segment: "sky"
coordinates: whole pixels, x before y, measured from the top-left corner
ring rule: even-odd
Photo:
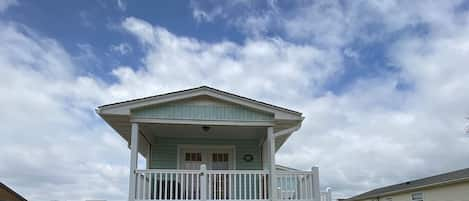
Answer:
[[[0,0],[0,181],[8,185],[31,201],[104,199],[114,201],[127,200],[129,152],[125,141],[97,116],[94,109],[103,104],[205,85],[299,111],[305,116],[302,128],[287,141],[277,154],[278,163],[305,170],[319,165],[321,188],[332,187],[336,198],[354,195],[374,188],[454,170],[469,167],[469,135],[464,132],[469,114],[469,1],[393,1],[340,1],[328,0],[306,1],[249,1],[245,0],[219,1],[127,1],[123,0],[47,1]]]

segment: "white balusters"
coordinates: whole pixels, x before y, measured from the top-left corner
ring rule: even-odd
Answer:
[[[290,172],[275,172],[274,176],[269,175],[269,171],[260,170],[173,170],[152,169],[148,170],[136,170],[136,190],[135,197],[137,201],[154,200],[187,200],[206,201],[229,200],[246,200],[250,201],[269,200],[269,179],[276,179],[277,188],[275,192],[278,200],[294,200],[313,201],[315,196],[316,175],[312,172],[304,172],[300,171]]]
[[[276,192],[279,200],[314,200],[314,188],[313,183],[314,185],[313,179],[318,175],[315,175],[311,172],[296,171],[294,172],[276,172],[275,176],[277,180],[278,191]]]
[[[208,193],[207,200],[267,200],[268,196],[267,195],[267,182],[268,184],[267,177],[268,171],[258,170],[239,171],[237,170],[208,170],[207,173]]]

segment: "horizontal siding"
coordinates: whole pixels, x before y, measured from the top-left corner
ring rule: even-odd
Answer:
[[[150,168],[165,169],[177,169],[177,145],[180,144],[207,145],[234,145],[236,152],[236,168],[242,170],[251,170],[262,169],[262,166],[260,148],[258,144],[258,140],[240,140],[212,139],[190,138],[173,138],[159,137],[154,139],[154,141],[152,144],[151,157]],[[254,157],[252,161],[248,162],[244,161],[242,157],[246,154],[252,154]]]
[[[272,121],[274,118],[273,114],[263,112],[246,107],[210,99],[211,100],[189,100],[157,105],[135,109],[131,111],[133,117],[142,118],[172,119],[187,120],[211,120],[234,121]]]

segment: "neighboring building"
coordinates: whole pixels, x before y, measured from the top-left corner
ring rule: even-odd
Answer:
[[[254,201],[287,200],[320,201],[319,180],[318,167],[313,167],[311,171],[302,171],[282,166],[276,166],[275,153],[293,133],[299,129],[304,118],[301,113],[212,88],[204,86],[196,88],[100,106],[95,110],[113,129],[127,141],[131,149],[129,193],[129,201],[140,200],[250,200]],[[146,161],[146,167],[137,169],[137,162],[139,153]]]
[[[26,199],[19,194],[14,191],[10,188],[4,184],[0,182],[0,201],[27,201]]]
[[[345,200],[348,201],[469,201],[469,168],[433,176],[402,183],[372,190]]]

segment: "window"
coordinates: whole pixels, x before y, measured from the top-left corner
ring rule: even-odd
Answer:
[[[201,153],[185,153],[185,161],[202,161],[202,158]]]
[[[393,198],[389,197],[384,200],[386,201],[392,201],[392,199]]]
[[[212,169],[215,170],[225,170],[229,169],[229,164],[228,153],[212,153]]]
[[[423,193],[419,192],[420,193],[412,193],[411,198],[412,201],[421,201],[425,200],[423,198]]]

